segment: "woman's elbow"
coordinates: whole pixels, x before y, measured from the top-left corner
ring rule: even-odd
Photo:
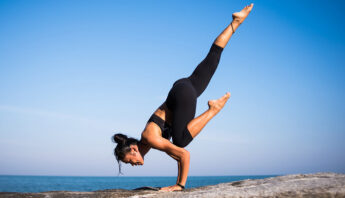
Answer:
[[[189,160],[190,158],[190,152],[187,150],[183,149],[183,151],[180,158],[182,160]]]

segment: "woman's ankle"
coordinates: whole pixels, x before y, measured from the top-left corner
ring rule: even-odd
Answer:
[[[241,23],[237,20],[233,20],[231,23],[233,27],[234,31],[236,31],[236,30],[240,25]]]

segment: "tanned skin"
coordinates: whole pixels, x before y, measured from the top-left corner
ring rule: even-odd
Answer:
[[[132,164],[132,166],[137,165],[144,165],[144,157],[151,148],[160,150],[166,153],[171,157],[176,160],[178,167],[178,172],[177,181],[175,185],[164,187],[159,190],[162,191],[177,191],[182,189],[177,183],[185,186],[188,176],[190,161],[190,153],[185,149],[177,146],[173,144],[168,140],[162,137],[162,133],[161,130],[157,124],[153,122],[148,122],[142,134],[138,145],[131,145],[131,151],[123,160],[123,162]],[[224,106],[230,97],[230,93],[228,92],[220,98],[215,100],[209,100],[208,103],[209,108],[200,115],[189,122],[187,127],[190,132],[192,137],[195,138],[210,120],[216,115],[217,115]],[[240,12],[236,12],[232,14],[232,21],[213,42],[224,49],[234,32],[246,18],[251,11],[254,4],[249,5],[244,7]],[[161,118],[171,124],[172,122],[171,118],[172,114],[168,109],[164,102],[154,113]]]

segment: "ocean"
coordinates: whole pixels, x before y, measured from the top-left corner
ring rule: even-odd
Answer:
[[[80,176],[23,176],[1,175],[0,178],[0,192],[35,192],[58,191],[92,191],[110,189],[126,189],[130,190],[144,186],[161,187],[173,185],[175,184],[177,177],[173,176],[166,177],[166,176],[158,177],[160,176],[150,177],[132,177],[128,176],[110,177]],[[236,181],[247,179],[259,179],[278,176],[279,175],[255,175],[253,176],[189,176],[186,184],[186,188],[198,187],[202,186],[219,184],[220,183]]]

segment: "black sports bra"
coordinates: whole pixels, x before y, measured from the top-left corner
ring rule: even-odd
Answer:
[[[161,118],[155,114],[151,114],[153,115],[149,118],[148,123],[151,122],[153,122],[157,124],[160,128],[161,129],[163,138],[170,140],[170,139],[172,135],[171,133],[172,129],[170,125],[165,121]]]

